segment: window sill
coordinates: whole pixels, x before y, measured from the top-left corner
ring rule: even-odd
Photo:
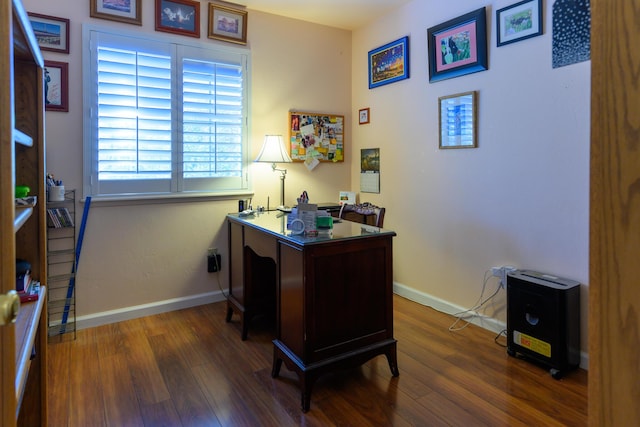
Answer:
[[[99,196],[91,196],[91,205],[97,204],[103,206],[125,206],[155,204],[185,203],[198,202],[224,201],[250,198],[255,194],[251,191],[238,191],[230,193],[203,193],[195,192],[175,194],[139,194],[121,195]],[[85,203],[86,198],[82,197],[81,203]]]

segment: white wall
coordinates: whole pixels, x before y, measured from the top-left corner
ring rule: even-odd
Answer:
[[[82,327],[163,310],[220,299],[218,280],[223,287],[227,286],[227,235],[224,223],[226,213],[237,211],[237,200],[201,201],[128,205],[102,204],[93,199],[80,260],[77,284],[77,311]],[[266,133],[287,133],[288,109],[344,114],[350,120],[351,92],[351,32],[306,23],[272,15],[250,11],[248,19],[248,46],[252,51],[252,86],[250,134],[251,157],[256,158]],[[39,0],[23,0],[27,11],[70,19],[70,55],[43,51],[44,59],[69,62],[69,113],[46,112],[47,168],[69,188],[82,189],[82,62],[81,45],[82,23],[121,29],[122,31],[154,34],[154,0],[142,0],[143,27],[89,17],[89,2],[74,0],[43,1]],[[287,201],[290,205],[304,188],[315,201],[335,200],[339,189],[350,181],[350,165],[346,162],[341,164],[323,164],[311,173],[300,163],[287,165]],[[253,203],[266,205],[268,196],[272,205],[279,203],[280,191],[279,175],[271,171],[270,165],[256,164],[252,166],[255,195]],[[223,256],[223,269],[219,275],[206,273],[206,255],[208,247],[217,247]],[[207,1],[201,1],[201,43],[231,46],[224,42],[207,39]],[[188,43],[194,39],[182,36],[172,36]],[[84,205],[78,204],[79,219]],[[351,138],[351,131],[347,126],[346,137]],[[168,33],[156,33],[166,38]]]
[[[544,2],[544,35],[496,48],[495,10],[514,3],[510,0],[500,0],[488,5],[486,1],[444,2],[437,0],[416,0],[353,34],[353,110],[371,107],[371,124],[354,126],[354,156],[362,148],[381,148],[381,193],[367,198],[387,208],[385,226],[398,232],[394,245],[394,269],[397,292],[450,312],[471,307],[480,295],[484,272],[492,266],[509,265],[551,273],[582,282],[582,349],[587,350],[587,323],[590,63],[585,62],[557,69],[551,68],[551,1]],[[483,6],[487,6],[489,70],[435,83],[428,82],[427,29]],[[475,149],[438,150],[438,97],[473,90],[479,91],[479,147]],[[368,90],[367,81],[367,52],[406,35],[410,37],[410,79]],[[506,320],[506,293],[502,291],[487,312],[501,327]],[[351,164],[353,187],[359,188],[359,164]]]

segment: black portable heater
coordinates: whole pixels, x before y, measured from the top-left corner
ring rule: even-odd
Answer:
[[[507,351],[510,356],[521,355],[549,367],[553,378],[559,379],[563,373],[578,366],[580,361],[580,286],[579,282],[529,270],[516,270],[507,274]]]

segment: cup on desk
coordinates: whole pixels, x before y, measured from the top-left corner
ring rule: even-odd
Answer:
[[[48,201],[51,202],[57,202],[64,201],[65,199],[65,188],[62,184],[62,186],[49,186],[48,189]]]

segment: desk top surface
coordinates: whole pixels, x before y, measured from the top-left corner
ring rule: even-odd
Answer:
[[[241,216],[236,213],[226,215],[229,220],[247,225],[299,245],[307,245],[333,242],[345,240],[386,236],[387,237],[396,235],[397,234],[393,231],[369,225],[343,220],[334,223],[331,235],[321,234],[317,236],[296,235],[286,228],[287,224],[287,214],[277,211],[269,211],[246,216]]]

